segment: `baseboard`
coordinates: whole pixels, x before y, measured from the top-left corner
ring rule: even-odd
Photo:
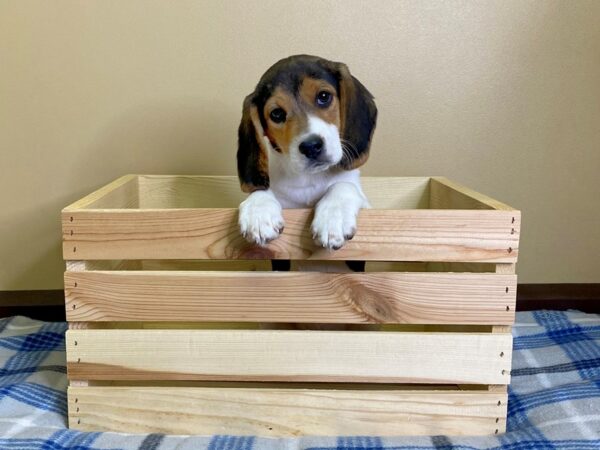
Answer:
[[[64,290],[28,290],[26,291],[0,291],[0,317],[8,317],[18,315],[26,316],[34,319],[48,321],[65,321],[64,294]]]
[[[574,309],[590,313],[600,313],[600,283],[592,284],[519,284],[517,291],[517,311],[525,311],[543,309],[561,310]],[[7,317],[17,315],[21,315],[40,320],[51,321],[65,321],[64,296],[63,290],[34,290],[32,291],[0,291],[0,317]]]
[[[590,313],[600,313],[600,283],[576,284],[562,283],[564,284],[519,284],[517,291],[517,311],[523,311],[543,309],[561,310],[574,309]]]
[[[19,291],[0,291],[0,308],[9,307],[20,307],[59,306],[64,305],[64,290],[21,290]]]

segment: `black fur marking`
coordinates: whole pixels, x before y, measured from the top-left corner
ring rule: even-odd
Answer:
[[[344,106],[345,120],[342,137],[344,146],[349,147],[339,165],[345,169],[353,169],[363,164],[367,159],[372,136],[376,125],[377,115],[377,110],[372,94],[356,78],[347,73],[342,73],[342,78],[341,83],[353,83],[352,88],[347,90],[352,94],[347,98],[342,98],[341,101]]]
[[[257,140],[256,130],[250,114],[250,109],[253,105],[250,96],[244,100],[243,115],[238,131],[238,140],[237,163],[238,175],[241,185],[254,189],[268,189],[270,184],[268,173],[268,169],[265,165],[266,161],[262,161],[267,157],[264,150]]]
[[[365,272],[365,268],[366,264],[365,261],[345,261],[346,265],[354,272]]]
[[[272,270],[275,271],[290,271],[291,267],[291,260],[271,260]]]

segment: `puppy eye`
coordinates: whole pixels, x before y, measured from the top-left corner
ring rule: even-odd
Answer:
[[[276,108],[270,112],[270,118],[273,122],[278,123],[283,123],[286,119],[286,112],[281,108]]]
[[[327,107],[331,102],[332,98],[332,94],[326,91],[321,91],[317,94],[316,101],[317,105],[320,107]]]

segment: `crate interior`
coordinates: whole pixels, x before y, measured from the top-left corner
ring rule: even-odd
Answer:
[[[81,209],[159,209],[182,208],[237,208],[247,195],[240,190],[238,178],[229,176],[181,176],[137,175],[131,177],[117,187],[84,204]],[[437,178],[423,177],[362,177],[362,185],[373,209],[442,209],[451,207],[455,209],[495,209],[493,204],[458,193]],[[452,195],[452,204],[445,205],[448,194]]]
[[[273,270],[271,261],[267,259],[245,260],[161,260],[99,260],[86,262],[85,269],[99,271],[119,270],[128,271],[249,271],[269,272]],[[365,261],[365,272],[455,272],[492,273],[496,272],[496,264],[492,263],[427,262]],[[341,271],[345,272],[349,271],[344,262],[324,261],[315,261],[311,264],[301,263],[292,260],[290,270],[315,271],[324,272],[323,264],[334,272]]]

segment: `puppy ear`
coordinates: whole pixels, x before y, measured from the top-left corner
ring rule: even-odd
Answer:
[[[351,75],[347,66],[342,63],[337,63],[337,68],[339,84],[340,108],[340,135],[344,142],[345,151],[340,166],[345,169],[350,170],[359,167],[367,161],[372,136],[376,125],[377,109],[372,95],[356,78]]]
[[[237,157],[238,175],[241,185],[242,191],[249,193],[259,190],[264,190],[269,188],[270,181],[268,171],[268,154],[264,140],[264,133],[259,116],[258,109],[252,100],[253,93],[245,98],[243,106],[243,110],[241,122],[238,131],[238,144]]]

